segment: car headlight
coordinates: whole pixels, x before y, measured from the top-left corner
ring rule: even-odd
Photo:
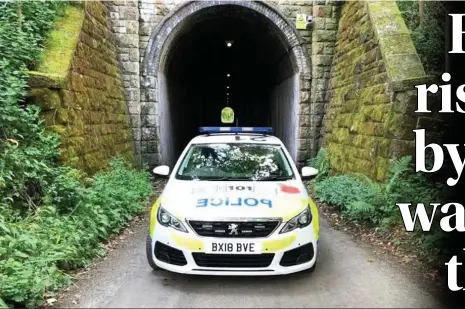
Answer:
[[[182,222],[168,212],[160,206],[157,213],[157,219],[160,224],[166,227],[170,227],[182,232],[188,233],[187,229],[185,227]]]
[[[306,207],[302,212],[287,222],[280,232],[280,233],[284,233],[289,232],[298,228],[303,228],[307,226],[311,223],[312,219],[312,215],[309,207]]]

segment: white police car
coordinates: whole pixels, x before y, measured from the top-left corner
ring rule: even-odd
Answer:
[[[169,178],[165,188],[151,209],[149,235],[147,236],[146,251],[149,265],[154,269],[160,268],[177,273],[209,275],[276,275],[314,269],[317,260],[319,233],[319,217],[317,207],[308,194],[302,180],[315,176],[318,171],[310,167],[303,167],[300,174],[281,140],[267,134],[272,132],[272,128],[201,127],[200,131],[205,134],[193,138],[181,155],[172,172],[168,166],[158,166],[153,171],[157,176]]]

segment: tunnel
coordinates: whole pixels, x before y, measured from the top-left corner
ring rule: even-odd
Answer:
[[[159,142],[162,163],[173,167],[188,142],[199,133],[199,126],[268,126],[273,127],[275,135],[281,139],[295,160],[298,146],[299,112],[300,89],[299,67],[292,51],[293,48],[280,28],[267,17],[253,9],[237,5],[215,5],[197,11],[183,18],[175,28],[170,30],[169,38],[161,51],[163,59],[157,71],[158,91]],[[234,110],[234,123],[224,125],[221,121],[221,110],[228,105]]]

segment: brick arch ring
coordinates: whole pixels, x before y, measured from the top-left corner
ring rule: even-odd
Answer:
[[[312,106],[308,97],[306,98],[300,93],[310,91],[309,86],[312,73],[310,59],[307,50],[303,45],[304,43],[298,32],[292,22],[284,16],[282,12],[272,4],[261,1],[231,1],[223,0],[221,1],[187,1],[180,4],[176,7],[162,19],[152,31],[145,51],[141,69],[141,98],[144,103],[149,105],[158,102],[158,73],[163,70],[167,56],[170,50],[170,46],[174,39],[184,26],[182,23],[186,18],[193,16],[203,10],[219,6],[237,6],[250,9],[266,18],[275,28],[276,32],[280,35],[282,40],[286,43],[294,71],[299,77],[299,104],[302,111],[302,105],[307,105],[306,110],[311,112],[306,114],[299,112],[299,122],[304,121],[309,124],[310,130],[310,136],[314,128],[312,113]],[[299,153],[305,152],[308,156],[308,150],[314,149],[313,141],[310,138],[301,136],[301,132],[298,132],[299,143],[297,149]]]

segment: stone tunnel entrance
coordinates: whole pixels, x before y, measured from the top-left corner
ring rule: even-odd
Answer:
[[[233,108],[235,115],[234,125],[245,126],[272,126],[277,136],[281,138],[295,159],[299,148],[304,146],[298,144],[301,107],[301,82],[309,73],[308,59],[300,45],[299,39],[291,24],[265,3],[253,2],[205,2],[188,3],[165,18],[154,32],[147,48],[145,63],[146,87],[154,91],[153,101],[145,104],[155,104],[157,112],[158,138],[161,164],[167,164],[173,167],[182,150],[192,137],[198,134],[198,126],[213,126],[230,125],[221,123],[221,110],[228,105]]]

